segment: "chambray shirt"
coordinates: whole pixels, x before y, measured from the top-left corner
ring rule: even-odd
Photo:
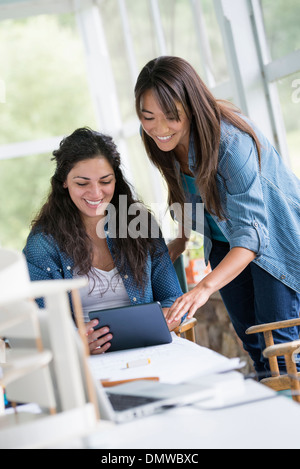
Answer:
[[[259,168],[257,150],[254,142],[250,136],[229,123],[222,121],[221,128],[218,168],[216,179],[222,205],[226,215],[227,220],[219,220],[217,216],[211,215],[213,220],[219,230],[220,236],[229,242],[230,248],[241,247],[251,250],[256,253],[255,263],[279,280],[296,291],[300,293],[300,181],[285,164],[275,149],[266,138],[251,122],[247,120],[254,130],[261,144],[261,171]],[[193,229],[204,235],[204,249],[206,262],[208,261],[212,245],[213,236],[209,220],[204,216],[204,223],[197,224],[195,208],[197,203],[202,203],[201,195],[196,191],[190,190],[188,186],[184,185],[186,201],[193,204]],[[189,168],[192,173],[196,175],[196,160],[193,137],[191,132],[189,151]]]
[[[178,297],[182,295],[182,291],[164,240],[160,237],[158,247],[156,253],[152,256],[148,255],[146,263],[146,281],[144,291],[136,285],[131,271],[128,265],[126,269],[126,273],[121,276],[132,305],[159,301],[163,307],[170,307]],[[53,237],[42,232],[31,233],[28,238],[27,243],[23,251],[27,261],[30,277],[32,281],[57,279],[69,279],[73,278],[73,272],[74,264],[73,259],[68,257],[65,253],[61,251]],[[113,239],[109,237],[109,233],[106,231],[106,240],[111,253],[113,246]],[[117,256],[113,256],[116,267],[120,270],[120,262]],[[41,298],[36,300],[40,308],[44,306],[43,299]]]

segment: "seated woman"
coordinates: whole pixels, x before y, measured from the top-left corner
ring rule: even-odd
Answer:
[[[90,350],[91,354],[102,353],[109,349],[112,336],[106,327],[94,331],[97,321],[89,321],[88,312],[93,310],[160,301],[165,315],[182,292],[165,243],[154,219],[145,207],[134,199],[132,191],[122,174],[120,156],[112,138],[86,128],[80,128],[61,141],[59,149],[53,152],[56,169],[51,181],[51,189],[47,200],[34,220],[24,251],[27,261],[31,280],[59,279],[86,276],[89,281],[88,286],[80,291]],[[130,207],[138,207],[143,217],[136,217]],[[42,298],[37,300],[40,307],[44,306]],[[141,219],[147,223],[135,223]],[[179,322],[172,325],[171,330],[177,326]],[[148,234],[155,232],[157,236]]]

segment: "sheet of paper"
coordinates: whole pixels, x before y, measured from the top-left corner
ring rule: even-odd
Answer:
[[[172,334],[172,343],[169,344],[123,351],[113,352],[96,356],[91,356],[89,360],[91,371],[95,379],[123,380],[128,379],[154,376],[159,378],[161,382],[172,383],[178,383],[200,375],[231,370],[239,367],[239,359],[231,360],[213,351],[185,339],[179,338],[174,334]],[[150,364],[131,368],[127,368],[127,363],[141,359],[149,360]]]

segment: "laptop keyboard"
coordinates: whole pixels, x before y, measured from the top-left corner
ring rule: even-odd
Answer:
[[[152,398],[148,397],[131,395],[115,394],[111,394],[107,393],[109,399],[111,403],[114,410],[116,411],[120,411],[143,405],[154,402],[158,400],[157,398]]]

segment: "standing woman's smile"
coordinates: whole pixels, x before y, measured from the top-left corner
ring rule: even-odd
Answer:
[[[143,95],[141,100],[140,117],[142,126],[144,130],[156,143],[162,151],[173,151],[177,146],[180,153],[180,147],[188,152],[190,129],[190,121],[183,108],[181,103],[176,103],[176,115],[172,115],[169,113],[165,114],[160,106],[156,97],[152,90],[147,90]]]

